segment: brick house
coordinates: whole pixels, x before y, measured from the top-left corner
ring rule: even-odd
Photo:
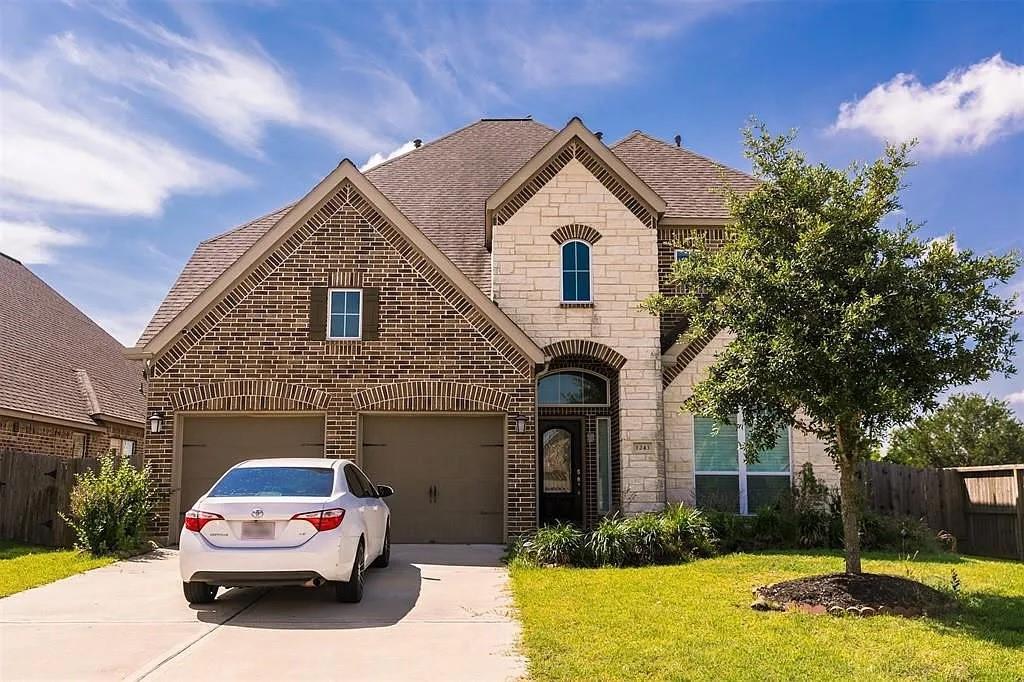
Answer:
[[[603,514],[657,509],[674,500],[750,512],[788,485],[793,470],[809,460],[827,481],[835,475],[821,444],[796,431],[784,434],[775,450],[750,467],[737,455],[743,427],[712,431],[710,421],[680,411],[680,405],[727,337],[679,343],[684,320],[653,317],[637,308],[642,299],[661,288],[686,236],[723,240],[727,214],[720,189],[725,183],[740,191],[755,186],[751,177],[637,131],[609,148],[577,118],[558,131],[529,119],[483,119],[361,174],[347,159],[300,201],[201,243],[129,356],[146,362],[148,413],[161,418],[162,430],[147,434],[146,458],[156,474],[161,496],[159,535],[174,542],[182,515],[228,465],[251,457],[312,455],[353,458],[374,481],[393,484],[393,536],[396,542],[498,542],[555,519],[593,525]]]
[[[73,457],[97,456],[110,450],[132,457],[142,445],[146,404],[142,391],[142,363],[124,358],[125,347],[15,259],[0,253],[0,444],[0,451]]]

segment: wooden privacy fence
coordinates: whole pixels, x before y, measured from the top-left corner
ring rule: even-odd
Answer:
[[[7,449],[0,449],[0,539],[15,540],[32,544],[52,546],[71,546],[75,539],[73,531],[60,517],[59,512],[67,513],[70,495],[76,475],[90,469],[98,469],[99,461],[96,457],[72,458],[17,452]]]
[[[937,469],[918,469],[897,464],[873,461],[864,464],[862,471],[867,487],[866,507],[882,514],[913,517],[923,520],[931,529],[948,531],[956,537],[959,551],[979,555],[1024,560],[1024,464],[996,466]]]

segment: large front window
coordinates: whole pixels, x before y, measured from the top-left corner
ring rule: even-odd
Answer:
[[[582,241],[575,240],[566,242],[562,247],[562,301],[568,303],[586,303],[592,301],[591,284],[591,250],[590,245]]]
[[[556,372],[546,375],[539,380],[538,389],[538,401],[541,406],[556,406],[560,405],[579,406],[604,406],[609,404],[608,383],[604,377],[580,370],[569,370]]]
[[[694,416],[696,500],[698,507],[747,514],[774,503],[791,485],[791,472],[788,430],[780,431],[776,446],[770,450],[759,452],[757,463],[747,463],[742,453],[744,434],[741,420],[734,419],[728,424],[721,424],[711,418]]]

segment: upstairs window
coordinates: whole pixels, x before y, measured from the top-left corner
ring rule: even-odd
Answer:
[[[684,260],[689,257],[689,251],[685,249],[674,249],[674,260],[677,262]]]
[[[586,303],[592,301],[591,284],[591,248],[588,243],[574,239],[562,245],[562,301],[566,303]]]
[[[539,380],[538,387],[538,403],[543,406],[605,406],[609,404],[608,382],[604,377],[580,370],[554,372],[546,375]]]
[[[361,339],[362,297],[362,291],[357,289],[333,289],[328,291],[328,331],[327,338],[332,339]]]

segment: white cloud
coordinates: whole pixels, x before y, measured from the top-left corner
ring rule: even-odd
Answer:
[[[5,220],[0,218],[0,251],[26,264],[45,264],[55,262],[57,258],[55,252],[58,248],[83,244],[85,239],[73,232],[62,231],[40,222]]]
[[[122,215],[155,215],[172,194],[209,192],[240,184],[244,181],[243,176],[224,165],[197,157],[162,139],[142,133],[122,120],[107,120],[96,115],[86,116],[60,103],[37,100],[9,88],[0,87],[0,97],[3,101],[3,115],[0,119],[0,201],[7,211],[43,206],[54,211],[91,211]]]
[[[380,152],[373,153],[364,164],[359,167],[360,172],[365,172],[378,165],[401,155],[409,152],[416,148],[413,141],[409,141],[394,149],[386,155]]]
[[[931,85],[922,84],[914,75],[902,73],[874,88],[862,99],[842,104],[832,131],[864,131],[876,137],[898,142],[918,138],[922,152],[934,155],[975,151],[989,144],[999,137],[1024,128],[1024,66],[1014,64],[997,55],[963,69],[951,71],[943,80]]]
[[[102,309],[90,311],[89,316],[106,331],[122,344],[128,347],[134,346],[152,315],[154,311],[148,309],[120,310],[106,310]]]
[[[1024,390],[1009,393],[1002,399],[1011,404],[1024,405]]]

